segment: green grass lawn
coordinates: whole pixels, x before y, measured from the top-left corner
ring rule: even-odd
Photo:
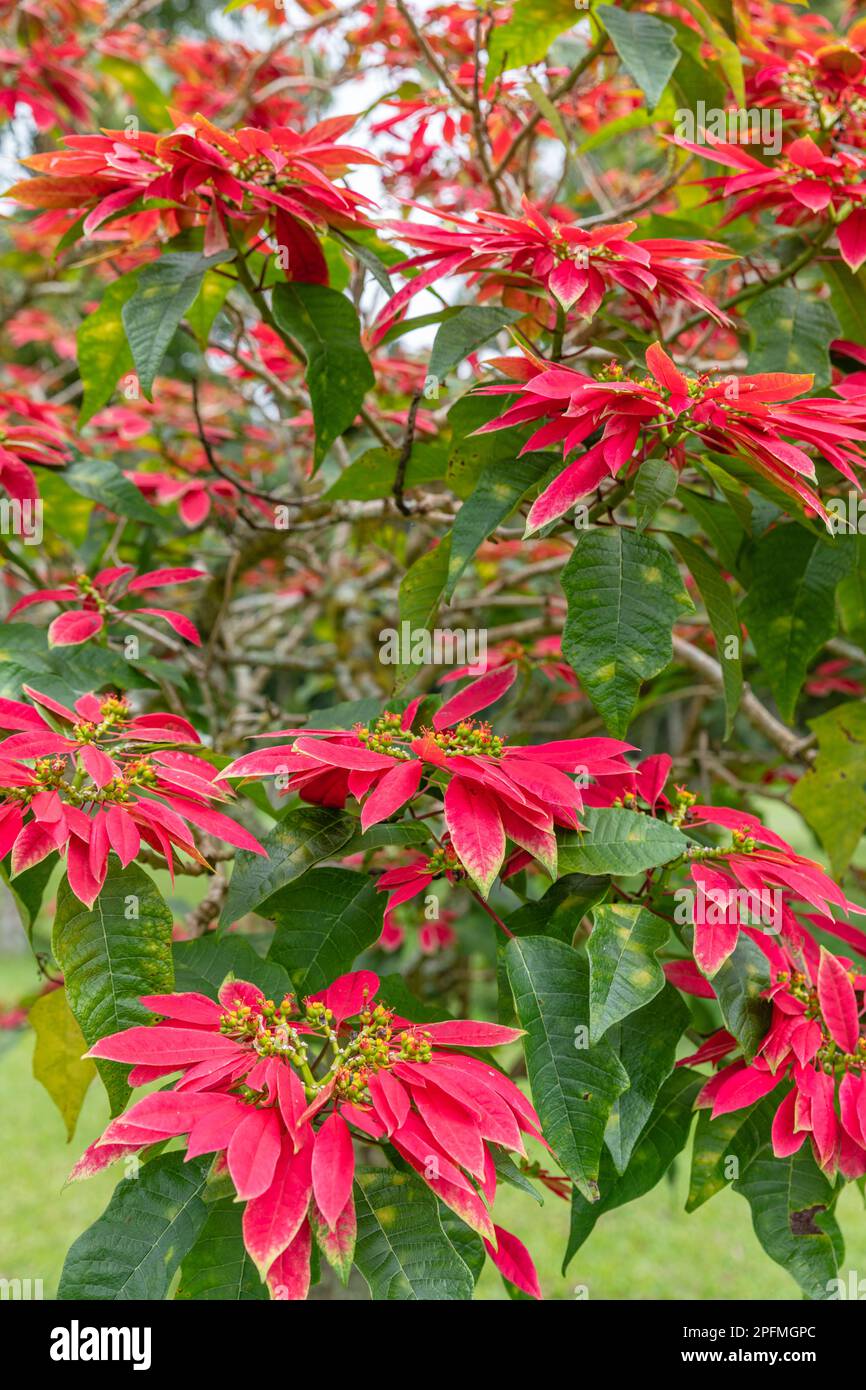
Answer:
[[[502,1187],[496,1203],[496,1220],[523,1238],[538,1265],[545,1296],[552,1299],[798,1299],[795,1284],[765,1256],[753,1234],[747,1203],[726,1191],[689,1217],[683,1210],[689,1163],[683,1156],[675,1183],[663,1182],[640,1201],[602,1217],[593,1235],[577,1254],[566,1277],[559,1270],[569,1227],[569,1204],[549,1194],[542,1208],[514,1189]],[[5,1122],[0,1129],[0,1277],[42,1279],[46,1298],[54,1295],[68,1244],[103,1211],[117,1180],[118,1169],[65,1188],[64,1181],[77,1156],[108,1122],[107,1106],[96,1082],[90,1088],[73,1142],[66,1144],[63,1124],[50,1098],[31,1075],[33,1033],[28,1030],[0,1036],[0,1105]],[[854,1185],[842,1197],[840,1215],[848,1246],[844,1270],[855,1269],[866,1277],[866,1227],[862,1199]],[[0,1000],[7,1004],[35,985],[35,968],[28,957],[0,960]],[[505,1297],[497,1273],[488,1264],[479,1283],[479,1297],[489,1300]]]

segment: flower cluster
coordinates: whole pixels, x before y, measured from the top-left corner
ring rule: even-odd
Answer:
[[[600,225],[590,230],[564,220],[555,222],[524,197],[522,219],[480,210],[475,221],[450,213],[439,214],[444,226],[395,222],[389,224],[401,241],[421,249],[421,253],[393,269],[418,272],[383,308],[376,330],[377,341],[396,323],[416,293],[448,274],[466,274],[479,302],[495,297],[537,315],[546,323],[550,313],[548,295],[564,310],[592,319],[610,288],[625,290],[648,318],[655,322],[662,299],[688,303],[720,322],[729,322],[697,282],[686,273],[686,265],[730,257],[733,253],[717,242],[662,239],[632,240],[636,222]]]
[[[504,667],[485,676],[444,704],[434,717],[433,726],[413,736],[411,729],[419,701],[412,702],[403,715],[386,713],[371,725],[348,730],[281,731],[291,735],[291,743],[243,755],[222,771],[220,777],[279,776],[285,793],[298,792],[305,801],[342,808],[350,795],[362,803],[361,824],[365,830],[398,812],[424,788],[440,790],[453,860],[428,871],[431,875],[461,866],[486,898],[505,858],[506,838],[527,852],[555,878],[557,858],[556,826],[575,830],[583,803],[581,790],[567,774],[582,773],[581,781],[620,776],[629,769],[623,757],[632,745],[608,738],[565,740],[537,745],[509,745],[486,724],[469,717],[498,698],[514,679],[514,667]]]
[[[789,943],[771,943],[755,934],[771,965],[771,985],[764,995],[773,1002],[771,1025],[753,1061],[736,1060],[723,1066],[701,1091],[698,1104],[712,1109],[713,1118],[753,1105],[785,1082],[790,1083],[772,1121],[772,1144],[777,1158],[795,1154],[809,1138],[818,1165],[831,1176],[838,1170],[849,1180],[866,1175],[866,1041],[860,1023],[866,979],[856,974],[850,961],[819,948],[808,933],[802,932],[798,949]],[[722,1059],[737,1046],[728,1034],[707,1040],[698,1060]]]
[[[732,198],[733,202],[721,221],[725,224],[746,213],[772,210],[780,226],[800,227],[819,218],[831,218],[836,227],[839,247],[843,260],[855,272],[866,262],[866,158],[860,151],[841,149],[833,153],[825,153],[808,134],[792,141],[769,166],[740,146],[711,140],[699,146],[685,141],[676,141],[693,152],[736,171],[731,175],[709,177],[701,181],[711,190],[713,200]]]
[[[521,453],[561,443],[565,459],[599,429],[602,436],[567,466],[533,503],[526,528],[530,532],[563,515],[574,503],[592,493],[602,481],[650,456],[666,456],[677,468],[685,465],[692,436],[719,453],[746,458],[753,467],[809,511],[830,519],[821,499],[807,480],[815,480],[815,463],[805,449],[813,448],[848,480],[858,486],[855,469],[863,467],[862,441],[866,441],[866,396],[860,392],[840,398],[803,396],[812,387],[812,376],[777,373],[718,378],[717,374],[684,375],[657,342],[646,351],[647,375],[629,376],[615,363],[596,379],[566,366],[553,366],[532,357],[497,359],[496,365],[519,384],[499,384],[478,388],[484,394],[518,395],[505,413],[480,428],[479,434],[546,420],[524,445]]]
[[[16,502],[34,503],[39,495],[33,471],[34,466],[62,467],[67,457],[65,432],[57,419],[56,408],[31,403],[16,393],[0,392],[0,485]]]
[[[121,597],[207,577],[206,572],[188,567],[168,568],[137,574],[132,566],[124,565],[104,569],[91,578],[85,575],[77,576],[75,582],[58,588],[34,590],[17,601],[7,614],[7,621],[34,605],[50,602],[57,604],[76,604],[74,608],[66,610],[48,625],[48,641],[51,646],[80,645],[102,632],[108,624],[126,614],[141,614],[161,618],[180,636],[196,645],[201,645],[201,639],[193,623],[183,615],[170,610],[150,607],[122,609],[117,606]]]
[[[125,698],[88,694],[76,700],[74,710],[28,686],[24,689],[34,704],[0,699],[0,729],[16,731],[0,742],[0,858],[11,850],[11,872],[18,875],[55,851],[65,852],[68,883],[77,898],[91,907],[103,886],[111,850],[125,866],[135,859],[143,843],[164,858],[173,873],[173,845],[206,867],[207,863],[195,845],[191,825],[241,848],[265,854],[255,837],[212,805],[231,794],[215,784],[216,770],[205,761],[176,747],[201,742],[193,726],[181,716],[167,713],[134,714]]]
[[[65,149],[32,156],[24,162],[37,173],[9,188],[7,195],[26,207],[83,216],[84,236],[145,242],[161,227],[171,236],[191,225],[204,225],[206,253],[225,251],[233,225],[248,237],[265,229],[285,251],[287,278],[322,283],[328,282],[327,265],[315,231],[328,226],[346,227],[366,219],[361,209],[370,200],[332,181],[354,164],[377,162],[364,150],[337,143],[355,118],[334,117],[301,134],[286,127],[265,130],[249,126],[227,133],[200,115],[167,134],[113,132],[67,137]]]
[[[523,1133],[541,1140],[538,1117],[515,1084],[493,1065],[458,1049],[496,1047],[519,1039],[520,1031],[494,1024],[458,1021],[415,1025],[375,999],[380,980],[370,971],[343,975],[322,992],[299,1002],[290,994],[277,1004],[249,982],[228,979],[219,991],[219,1003],[196,993],[148,996],[141,1001],[162,1019],[153,1026],[137,1026],[98,1040],[88,1056],[132,1064],[129,1082],[134,1087],[181,1072],[174,1086],[145,1096],[113,1122],[77,1163],[73,1177],[88,1176],[129,1153],[176,1136],[187,1135],[187,1159],[214,1152],[244,1203],[243,1235],[246,1248],[274,1296],[304,1299],[309,1287],[312,1237],[336,1267],[348,1274],[355,1243],[355,1138],[383,1143],[415,1170],[435,1195],[481,1235],[493,1263],[522,1290],[539,1298],[538,1279],[527,1251],[513,1235],[494,1226],[489,1212],[497,1187],[495,1153],[505,1149],[525,1157]]]

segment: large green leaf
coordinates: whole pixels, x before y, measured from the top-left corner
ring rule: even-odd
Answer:
[[[58,862],[58,856],[56,851],[13,878],[7,865],[0,861],[0,876],[14,899],[26,934],[30,939],[34,924],[41,908],[45,892],[52,874]]]
[[[623,1174],[618,1174],[610,1154],[605,1151],[599,1184],[601,1198],[594,1203],[588,1202],[583,1193],[575,1189],[572,1195],[571,1229],[563,1266],[564,1271],[575,1254],[586,1241],[603,1213],[625,1205],[650,1191],[668,1171],[672,1162],[685,1146],[691,1126],[694,1101],[704,1080],[696,1073],[682,1067],[667,1079],[659,1092],[655,1107]]]
[[[662,991],[649,1003],[614,1026],[606,1036],[629,1075],[630,1087],[616,1101],[610,1115],[605,1134],[605,1143],[618,1173],[623,1173],[628,1165],[635,1146],[653,1109],[659,1089],[674,1069],[677,1044],[690,1019],[689,1011],[679,993],[667,983]]]
[[[245,1301],[268,1300],[269,1294],[244,1246],[242,1228],[243,1206],[230,1197],[208,1203],[207,1218],[194,1243],[182,1260],[180,1283],[174,1298],[183,1301]]]
[[[292,989],[287,972],[278,963],[261,958],[244,937],[232,933],[219,941],[212,933],[193,940],[176,943],[173,948],[176,989],[180,992],[200,992],[216,1000],[221,985],[228,976],[254,983],[269,997],[280,1000]]]
[[[583,918],[609,891],[610,884],[606,877],[569,873],[561,875],[540,898],[528,901],[506,918],[509,931],[514,935],[540,935],[553,936],[570,944]]]
[[[399,450],[390,448],[376,447],[367,450],[344,469],[325,495],[327,501],[346,500],[367,500],[389,496],[393,493],[398,471]],[[404,490],[442,480],[447,460],[445,451],[441,441],[427,441],[422,439],[414,441],[409,459],[405,467]]]
[[[529,490],[542,478],[551,466],[550,454],[529,453],[519,458],[492,461],[485,467],[473,492],[460,509],[453,525],[445,597],[450,600],[457,582],[478,548],[497,526],[506,519]]]
[[[843,703],[808,723],[818,737],[818,754],[813,764],[793,787],[790,799],[819,837],[828,856],[835,875],[841,876],[848,867],[866,826],[866,701]]]
[[[234,251],[222,251],[210,256],[197,252],[168,252],[141,269],[135,292],[122,307],[122,317],[127,339],[142,391],[147,399],[151,399],[154,379],[171,341],[183,318],[198,296],[205,273],[210,269],[233,258]]]
[[[722,670],[726,717],[725,738],[729,737],[742,693],[743,683],[741,652],[741,631],[735,604],[727,583],[712,558],[697,545],[680,535],[675,535],[674,543],[694,579],[706,609],[716,644],[716,654]]]
[[[76,493],[100,504],[117,515],[150,524],[157,523],[160,519],[159,513],[145,499],[139,490],[112,461],[107,459],[85,458],[80,456],[66,466],[59,476],[62,481]]]
[[[769,986],[769,968],[766,955],[741,931],[734,952],[721,964],[712,981],[727,1030],[740,1042],[747,1060],[753,1058],[769,1027],[772,1006],[762,995]]]
[[[524,1047],[533,1101],[541,1119],[543,1132],[562,1166],[590,1202],[597,1200],[599,1171],[606,1123],[616,1098],[629,1086],[628,1075],[607,1041],[589,1045],[589,979],[587,963],[572,947],[548,937],[521,937],[508,942],[506,964],[520,1024],[526,1032]]]
[[[582,533],[560,580],[568,602],[568,614],[563,635],[563,651],[611,733],[620,737],[626,733],[637,701],[641,683],[655,676],[670,662],[672,653],[671,631],[673,624],[693,609],[673,559],[653,537],[617,526],[598,528]]]
[[[636,518],[638,531],[643,532],[666,502],[672,498],[678,485],[679,474],[676,468],[663,457],[646,459],[640,466],[635,482],[633,495],[636,507]]]
[[[134,863],[124,869],[111,857],[103,889],[90,909],[73,895],[66,878],[59,885],[51,948],[63,973],[70,1006],[89,1046],[103,1037],[139,1023],[150,1023],[154,1016],[139,1001],[141,995],[170,992],[174,984],[171,948],[173,916],[152,880]],[[115,1114],[123,1109],[129,1097],[126,1065],[102,1061],[97,1064]]]
[[[863,325],[866,320],[866,284],[861,273],[854,274],[842,261],[835,261],[828,258],[821,264],[821,274],[828,284],[832,307],[839,322],[840,335],[843,339],[858,342],[863,329]]]
[[[381,936],[384,899],[368,876],[343,868],[321,868],[312,870],[302,881],[286,885],[271,899],[270,910],[277,925],[268,958],[283,966],[290,975],[295,992],[301,997],[322,990],[337,977],[350,970],[357,956]]]
[[[78,421],[79,429],[109,402],[120,379],[133,370],[133,361],[127,340],[122,315],[123,307],[136,291],[139,272],[134,271],[109,282],[97,309],[83,317],[77,331],[77,364],[84,390]]]
[[[772,1093],[757,1105],[712,1119],[710,1109],[699,1110],[692,1151],[690,1186],[686,1206],[688,1212],[694,1211],[739,1176],[766,1142],[767,1127],[779,1104],[778,1093]]]
[[[142,1167],[137,1176],[120,1181],[103,1215],[76,1240],[67,1254],[57,1295],[59,1300],[114,1301],[165,1300],[174,1274],[201,1232],[209,1211],[203,1198],[210,1159],[204,1156],[185,1163],[183,1153],[175,1152],[156,1157]]]
[[[833,543],[794,523],[776,526],[755,545],[752,560],[752,583],[740,610],[763,670],[769,682],[783,719],[790,722],[812,658],[836,632],[835,587],[853,567],[856,552],[848,537],[837,537]]]
[[[817,1166],[808,1143],[789,1158],[777,1159],[768,1143],[752,1160],[732,1188],[749,1201],[755,1233],[765,1252],[795,1280],[807,1298],[820,1301],[836,1297],[834,1281],[844,1253],[842,1238],[832,1212],[835,1197],[832,1185]]]
[[[360,326],[356,310],[348,298],[328,286],[291,282],[277,285],[273,291],[272,310],[277,326],[290,342],[301,347],[307,360],[306,383],[310,394],[316,433],[314,458],[316,464],[321,462],[336,439],[354,423],[366,393],[374,384],[374,373],[360,341]]]
[[[367,1282],[374,1300],[470,1300],[475,1289],[472,1270],[447,1235],[440,1218],[439,1205],[433,1193],[414,1173],[362,1168],[356,1174],[355,1199],[358,1224],[355,1264]]]
[[[839,336],[840,328],[836,315],[829,304],[816,298],[813,292],[806,292],[789,285],[774,288],[755,296],[746,308],[746,318],[753,333],[753,344],[748,361],[749,373],[781,372],[813,375],[816,389],[830,384],[831,373],[829,354],[829,343]]]
[[[404,632],[409,633],[411,642],[434,627],[448,573],[451,539],[447,535],[438,545],[422,554],[405,573],[398,590],[399,632],[401,640]],[[406,660],[401,660],[395,671],[395,691],[399,692],[403,687],[424,665],[424,661],[414,661],[411,647]]]
[[[674,29],[662,20],[639,11],[627,11],[605,4],[596,6],[594,13],[605,27],[626,69],[644,93],[648,106],[651,110],[657,106],[680,58]]]
[[[520,318],[522,312],[498,306],[470,305],[459,309],[458,313],[444,322],[438,330],[431,351],[428,368],[428,380],[432,378],[434,385],[441,384],[449,373],[467,357],[490,339],[506,325]]]
[[[581,17],[572,0],[515,0],[507,19],[494,27],[488,43],[488,77],[490,81],[503,71],[530,66],[542,60],[557,37],[574,26]]]
[[[672,861],[685,852],[690,842],[677,827],[646,814],[620,808],[587,808],[580,814],[585,831],[566,833],[560,841],[558,859],[560,875],[577,872],[592,875],[630,876]]]
[[[300,806],[288,812],[264,838],[262,843],[267,852],[267,858],[245,851],[239,851],[235,859],[230,883],[220,920],[222,928],[230,925],[246,914],[258,909],[281,888],[300,877],[321,860],[336,856],[359,827],[356,819],[333,809],[316,806]]]
[[[33,1059],[33,1075],[45,1088],[57,1107],[64,1121],[68,1141],[73,1138],[84,1097],[96,1072],[94,1062],[83,1057],[87,1045],[80,1028],[70,1009],[64,989],[55,989],[38,997],[29,1010],[28,1017],[36,1037]]]
[[[649,1003],[665,986],[665,976],[656,954],[671,934],[669,924],[641,906],[627,903],[610,903],[595,907],[592,912],[593,929],[587,945],[587,953],[590,964],[590,1038],[594,1043],[604,1036],[612,1026]]]

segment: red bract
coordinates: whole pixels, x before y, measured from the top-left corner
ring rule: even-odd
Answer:
[[[631,240],[638,224],[626,222],[587,229],[565,222],[552,221],[524,197],[523,220],[481,210],[474,222],[450,213],[440,213],[444,226],[391,222],[390,226],[404,243],[421,248],[423,253],[393,268],[419,272],[384,306],[374,336],[377,342],[404,312],[414,295],[446,274],[469,274],[469,285],[479,285],[478,301],[497,297],[517,303],[528,294],[534,310],[546,324],[551,312],[545,296],[551,296],[563,309],[591,319],[598,310],[607,291],[622,288],[654,322],[663,300],[684,301],[721,322],[730,322],[686,270],[687,264],[732,256],[732,252],[715,242],[668,239]]]
[[[99,1040],[88,1055],[132,1064],[131,1086],[182,1073],[171,1088],[145,1096],[113,1122],[77,1163],[73,1177],[89,1176],[124,1155],[173,1136],[187,1135],[187,1157],[218,1153],[245,1205],[243,1227],[245,1246],[274,1297],[305,1298],[309,1285],[310,1225],[325,1255],[341,1268],[351,1264],[356,1226],[352,1189],[355,1173],[354,1137],[385,1141],[419,1174],[434,1194],[484,1238],[493,1261],[516,1286],[539,1298],[540,1290],[531,1259],[515,1238],[493,1226],[488,1210],[497,1189],[494,1152],[501,1148],[525,1155],[522,1133],[540,1139],[538,1116],[511,1080],[488,1062],[461,1053],[460,1047],[486,1048],[516,1041],[521,1032],[500,1025],[457,1021],[416,1026],[375,1000],[379,977],[365,970],[340,977],[328,989],[298,1004],[291,994],[277,1005],[252,984],[231,979],[222,985],[217,1003],[197,993],[144,996],[142,1003],[162,1017],[155,1026],[136,1026]]]
[[[780,225],[798,227],[819,218],[824,222],[831,216],[836,223],[839,248],[844,261],[853,270],[858,270],[866,259],[866,157],[859,151],[839,150],[831,154],[824,153],[808,135],[791,142],[771,164],[765,164],[740,146],[709,140],[706,144],[697,145],[681,140],[674,142],[700,155],[737,171],[734,175],[708,177],[702,181],[714,192],[711,201],[732,198],[734,202],[722,220],[722,225],[744,214],[771,209]]]
[[[66,436],[57,421],[57,408],[46,406],[41,408],[19,396],[8,393],[0,393],[0,485],[15,501],[33,503],[38,499],[39,495],[33,471],[33,465],[56,467],[62,466],[66,458]]]
[[[122,597],[206,577],[206,572],[186,567],[156,570],[137,575],[133,567],[128,565],[103,569],[91,579],[85,575],[78,576],[74,583],[54,589],[37,590],[19,599],[6,616],[10,620],[19,613],[35,605],[50,602],[58,604],[75,603],[76,607],[63,613],[52,621],[48,629],[49,646],[78,645],[97,635],[109,624],[125,614],[142,614],[161,618],[181,637],[197,645],[201,645],[201,639],[193,623],[185,615],[153,607],[122,609],[116,605]]]
[[[175,477],[169,474],[157,472],[131,472],[126,475],[134,482],[146,499],[161,505],[167,505],[177,501],[179,514],[185,525],[191,528],[199,526],[209,517],[213,500],[229,505],[237,501],[239,491],[228,480]]]
[[[350,795],[362,803],[362,829],[388,819],[420,792],[425,777],[431,787],[445,783],[443,810],[454,856],[486,897],[504,861],[507,838],[529,853],[555,878],[557,855],[555,826],[577,829],[582,792],[566,773],[582,773],[581,781],[620,775],[629,769],[623,756],[632,745],[605,738],[567,740],[532,746],[509,746],[486,725],[464,717],[460,705],[474,712],[498,699],[514,678],[513,668],[501,668],[474,684],[487,686],[482,694],[470,686],[441,708],[432,726],[415,738],[410,731],[415,708],[411,705],[404,716],[385,714],[371,726],[357,726],[351,731],[289,731],[293,742],[242,756],[221,772],[220,777],[278,775],[284,779],[284,792],[298,791],[303,800],[341,808]]]
[[[288,278],[327,283],[327,266],[315,232],[329,226],[348,226],[367,219],[360,210],[370,200],[332,181],[354,164],[378,162],[366,151],[336,142],[354,124],[354,117],[331,117],[303,134],[282,126],[267,131],[248,126],[233,132],[223,131],[200,115],[165,135],[106,130],[103,134],[67,137],[67,149],[33,156],[26,162],[37,176],[16,183],[7,194],[26,207],[84,214],[83,235],[125,239],[136,233],[134,205],[149,199],[171,204],[159,214],[169,234],[192,222],[205,225],[205,251],[216,252],[227,247],[229,227],[235,223],[246,237],[264,229],[286,250]]]
[[[194,842],[192,825],[238,847],[265,855],[256,838],[210,804],[227,799],[226,789],[215,785],[215,769],[200,757],[158,745],[199,744],[198,733],[183,717],[166,713],[134,715],[126,701],[113,696],[83,695],[72,709],[29,687],[24,688],[35,704],[0,699],[0,729],[16,731],[0,743],[0,858],[11,850],[11,872],[14,876],[44,859],[55,850],[66,853],[68,882],[75,896],[91,907],[105,880],[109,853],[114,850],[124,867],[137,857],[142,842],[163,856],[173,874],[173,845],[207,867]]]
[[[772,1144],[777,1158],[795,1154],[809,1137],[818,1166],[832,1176],[837,1169],[849,1180],[866,1175],[866,1040],[861,1034],[859,1015],[863,1005],[864,980],[854,974],[849,961],[835,957],[809,939],[797,953],[781,945],[763,945],[772,965],[772,983],[766,993],[773,1003],[772,1023],[753,1063],[737,1060],[723,1067],[703,1088],[697,1104],[712,1108],[713,1119],[757,1102],[783,1082],[791,1082],[772,1121]],[[699,1060],[730,1053],[737,1044],[726,1034],[716,1049],[705,1048]]]
[[[501,384],[479,388],[483,394],[517,394],[518,399],[499,417],[480,428],[481,433],[547,420],[524,445],[521,453],[561,443],[565,459],[599,429],[603,433],[545,489],[529,511],[528,533],[563,515],[576,502],[594,492],[601,481],[650,456],[663,455],[680,468],[689,458],[689,440],[694,435],[718,453],[741,457],[810,512],[830,518],[817,492],[806,482],[815,478],[815,462],[804,449],[814,449],[856,486],[860,486],[854,470],[864,465],[862,441],[866,440],[866,396],[862,391],[848,398],[808,397],[796,400],[812,387],[812,376],[776,373],[715,379],[710,373],[688,378],[656,342],[646,351],[647,377],[628,377],[616,362],[595,379],[565,366],[552,366],[533,357],[497,359],[499,368],[516,379],[519,386]]]

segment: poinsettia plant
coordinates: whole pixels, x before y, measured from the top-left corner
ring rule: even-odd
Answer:
[[[0,115],[4,144],[0,382],[0,871],[33,953],[35,990],[0,1021],[35,1032],[35,1073],[65,1122],[81,1211],[56,1292],[61,1299],[433,1299],[572,1297],[580,1253],[602,1216],[688,1170],[688,1213],[729,1188],[750,1207],[756,1269],[773,1260],[809,1300],[836,1297],[851,1185],[866,1178],[866,520],[866,24],[846,0],[811,7],[760,0],[491,0],[328,0],[185,6],[32,0],[0,4]],[[551,1231],[566,1272],[550,1267]]]

